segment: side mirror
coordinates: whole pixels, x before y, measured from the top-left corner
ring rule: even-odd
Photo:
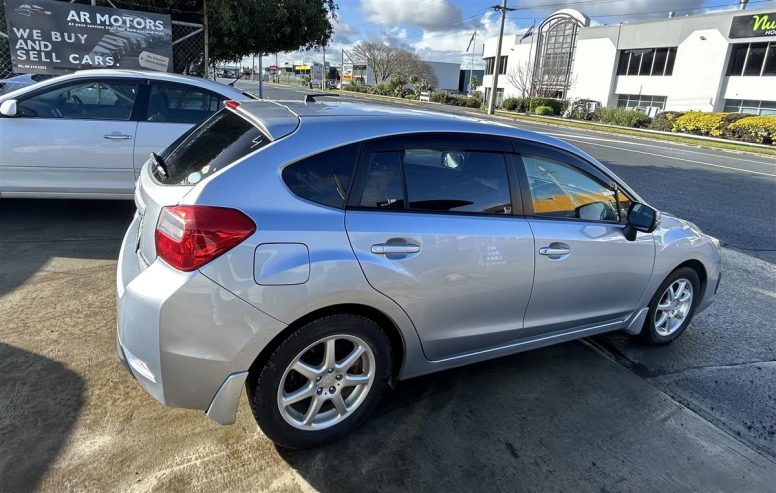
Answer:
[[[660,221],[660,213],[655,209],[643,203],[632,203],[629,209],[627,220],[624,230],[625,237],[630,241],[635,241],[638,232],[651,233],[656,229]]]
[[[7,100],[0,103],[0,115],[8,117],[14,117],[18,115],[17,106],[17,100],[11,99],[12,100]]]

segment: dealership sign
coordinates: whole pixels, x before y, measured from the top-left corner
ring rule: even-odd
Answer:
[[[72,3],[41,0],[4,0],[8,40],[14,71],[22,73],[57,74],[69,73],[79,69],[98,68],[146,69],[161,71],[172,71],[172,33],[170,16]]]
[[[741,16],[734,17],[732,21],[729,38],[744,38],[753,37],[772,36],[776,37],[776,12]]]

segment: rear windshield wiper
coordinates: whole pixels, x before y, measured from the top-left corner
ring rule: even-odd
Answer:
[[[154,152],[153,151],[150,155],[152,161],[155,167],[155,171],[157,171],[161,174],[163,179],[165,179],[169,177],[168,169],[162,157]]]

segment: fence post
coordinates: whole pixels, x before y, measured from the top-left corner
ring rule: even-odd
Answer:
[[[204,42],[204,66],[205,72],[204,76],[206,79],[209,78],[209,34],[208,21],[207,0],[203,0],[203,20]]]

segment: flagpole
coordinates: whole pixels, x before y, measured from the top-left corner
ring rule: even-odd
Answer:
[[[476,52],[476,26],[475,28],[473,38],[473,46],[471,58],[470,75],[468,85],[467,92],[470,96],[474,89],[472,86],[473,68],[475,52]]]
[[[533,83],[534,75],[533,71],[534,69],[532,57],[533,41],[535,34],[534,32],[535,28],[535,24],[536,20],[534,18],[531,30],[531,44],[529,47],[529,54],[527,72],[529,76],[529,92],[528,97],[532,97]]]

